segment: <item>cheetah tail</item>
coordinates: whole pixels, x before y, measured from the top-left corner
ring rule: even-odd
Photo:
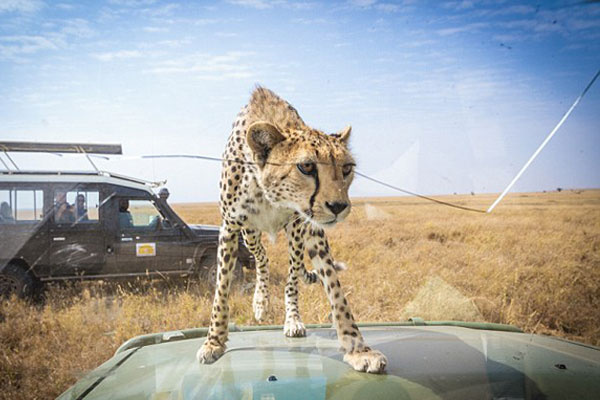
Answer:
[[[340,271],[344,271],[348,269],[347,265],[343,262],[339,261],[334,261],[334,263],[333,265],[335,270],[339,272]]]
[[[313,270],[309,271],[304,268],[302,272],[302,276],[303,280],[306,284],[312,284],[318,282],[319,280],[318,276],[317,271]],[[336,271],[343,271],[347,270],[347,266],[344,262],[338,261],[334,261],[334,262],[333,266]]]

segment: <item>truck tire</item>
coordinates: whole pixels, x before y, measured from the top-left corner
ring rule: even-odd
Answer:
[[[12,263],[7,263],[0,271],[0,297],[9,297],[14,294],[21,298],[31,297],[34,293],[35,281],[31,275],[21,267]]]
[[[217,262],[215,255],[212,254],[207,256],[201,261],[200,266],[200,279],[204,279],[208,281],[209,287],[214,288],[216,285],[218,271],[218,267]],[[234,271],[233,282],[243,281],[243,270],[242,266],[238,262]]]

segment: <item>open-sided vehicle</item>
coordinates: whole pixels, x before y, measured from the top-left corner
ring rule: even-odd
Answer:
[[[180,275],[199,274],[213,280],[216,271],[216,252],[218,240],[218,226],[190,225],[180,218],[167,202],[153,192],[153,184],[137,179],[106,172],[22,171],[0,171],[0,287],[0,291],[5,294],[13,292],[23,296],[31,293],[37,284],[55,280],[124,278],[152,275]],[[238,269],[254,266],[253,258],[241,243]]]

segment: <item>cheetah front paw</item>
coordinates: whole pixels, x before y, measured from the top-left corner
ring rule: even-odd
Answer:
[[[355,370],[363,372],[374,373],[382,373],[387,365],[387,358],[379,351],[370,349],[370,350],[362,352],[346,353],[344,356],[344,361],[351,365]]]
[[[268,311],[269,303],[268,294],[262,291],[256,290],[253,299],[253,308],[255,319],[259,322],[263,321],[266,317]]]
[[[196,355],[198,361],[203,364],[211,364],[221,357],[224,353],[227,347],[211,344],[207,340],[199,349]]]
[[[303,323],[299,320],[291,319],[293,320],[286,321],[284,327],[284,332],[285,336],[290,337],[306,337],[306,329]]]

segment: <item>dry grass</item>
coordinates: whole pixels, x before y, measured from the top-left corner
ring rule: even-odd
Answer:
[[[409,198],[356,199],[350,219],[328,233],[334,256],[350,265],[340,278],[358,321],[396,321],[415,315],[427,319],[467,319],[513,324],[528,332],[547,333],[600,346],[600,190],[579,192],[510,195],[492,215],[469,213]],[[0,304],[0,398],[48,398],[56,396],[86,372],[110,357],[121,342],[138,334],[208,325],[212,296],[205,284],[185,281],[140,281],[127,284],[87,283],[50,288],[45,305],[31,305],[13,299]],[[264,240],[271,259],[273,312],[266,324],[282,324],[284,315],[283,292],[287,262],[284,239],[273,244]],[[329,308],[320,285],[302,286],[299,304],[306,323],[328,322]],[[182,204],[174,207],[190,223],[219,223],[216,204]],[[238,284],[232,296],[232,322],[252,325],[251,291]],[[448,200],[483,209],[492,202],[493,196],[448,196]]]

